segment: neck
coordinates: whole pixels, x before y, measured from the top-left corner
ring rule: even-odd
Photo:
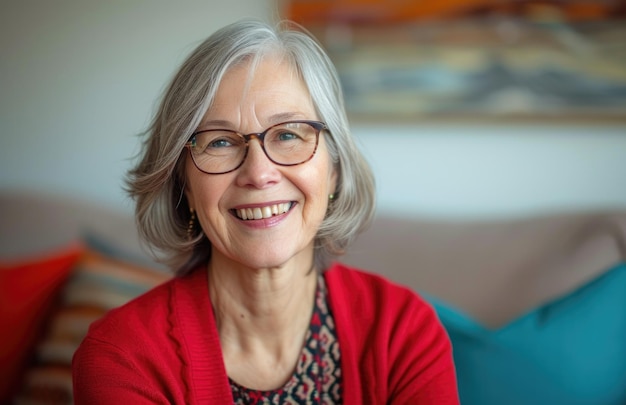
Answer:
[[[308,265],[289,265],[268,269],[253,269],[235,264],[218,256],[213,256],[208,268],[211,299],[217,324],[224,361],[229,377],[246,387],[263,390],[275,389],[283,385],[292,374],[300,355],[312,314],[317,283],[317,272],[311,268],[311,260],[307,260]]]
[[[244,350],[254,350],[254,346],[261,344],[268,350],[279,352],[291,342],[296,342],[300,345],[308,327],[313,307],[315,290],[317,283],[317,272],[311,269],[311,260],[307,260],[308,265],[301,262],[269,269],[253,269],[233,263],[221,257],[214,257],[209,265],[210,292],[222,345],[235,344]]]

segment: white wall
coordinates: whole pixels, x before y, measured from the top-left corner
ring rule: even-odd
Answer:
[[[148,123],[157,98],[176,67],[198,42],[221,25],[245,16],[265,18],[276,13],[272,0],[190,1],[140,0],[75,0],[37,1],[27,0],[0,5],[0,193],[17,188],[66,194],[98,201],[117,209],[130,211],[131,206],[121,189],[123,176],[139,146],[136,136]],[[539,211],[603,207],[626,207],[626,125],[605,127],[577,125],[512,127],[492,125],[465,125],[375,126],[353,123],[355,132],[374,168],[379,183],[379,210],[399,215],[476,216],[507,216]]]
[[[356,124],[354,128],[373,167],[377,178],[379,208],[395,216],[422,215],[441,217],[506,217],[530,215],[538,213],[608,208],[626,208],[626,125],[527,125],[519,126],[487,125],[458,125],[386,126],[365,126]]]

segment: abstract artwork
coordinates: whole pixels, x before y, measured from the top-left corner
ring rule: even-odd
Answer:
[[[578,1],[501,1],[455,0],[436,2],[386,2],[370,0],[319,2],[293,0],[286,3],[285,14],[303,25],[317,36],[327,49],[339,71],[349,113],[356,117],[403,118],[435,118],[526,119],[626,121],[626,2]]]

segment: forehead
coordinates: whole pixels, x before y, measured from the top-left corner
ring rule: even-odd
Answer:
[[[294,118],[316,119],[315,108],[306,84],[299,74],[294,65],[284,58],[266,56],[258,59],[246,61],[231,68],[222,78],[211,106],[204,116],[203,122],[214,120],[224,120],[236,123],[244,123],[252,119],[265,124],[273,124],[271,117],[279,117],[294,116]]]

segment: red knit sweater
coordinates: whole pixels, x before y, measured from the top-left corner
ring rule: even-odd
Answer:
[[[117,309],[111,311],[102,319],[94,323],[73,359],[74,396],[76,404],[233,404],[220,346],[219,337],[211,307],[206,272],[199,269],[187,276],[173,279]],[[449,339],[430,306],[410,290],[391,283],[380,277],[335,264],[324,275],[327,283],[329,304],[335,320],[340,349],[343,380],[343,399],[345,404],[459,404]]]

